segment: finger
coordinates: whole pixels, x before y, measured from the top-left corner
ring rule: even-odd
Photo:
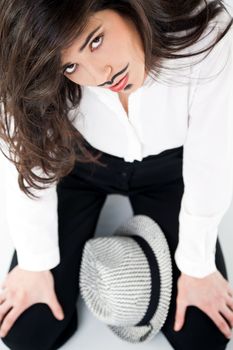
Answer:
[[[220,313],[216,311],[212,311],[211,313],[208,313],[208,315],[219,329],[227,338],[231,337],[231,330],[227,322],[224,318]]]
[[[0,295],[0,304],[1,304],[5,301],[6,297],[6,294],[3,292],[1,292]]]
[[[226,298],[226,303],[229,308],[233,311],[233,298],[232,298],[228,296]]]
[[[176,308],[175,325],[174,330],[177,331],[178,331],[183,327],[187,305],[184,303],[177,301]]]
[[[232,327],[233,327],[233,313],[231,309],[228,309],[230,308],[226,306],[228,305],[223,305],[220,311],[221,313],[226,319],[229,322],[229,326]]]
[[[0,333],[0,337],[5,337],[8,333],[10,329],[11,329],[15,322],[21,314],[22,314],[23,310],[15,307],[13,307],[11,311],[7,314],[3,321],[2,325],[1,326]]]
[[[55,292],[54,292],[52,296],[47,304],[50,308],[55,318],[57,318],[59,320],[63,320],[64,318],[64,313],[62,308],[57,299]]]
[[[7,312],[13,307],[12,304],[11,304],[7,301],[3,302],[0,306],[0,324],[1,324]],[[0,329],[1,331],[1,326]]]

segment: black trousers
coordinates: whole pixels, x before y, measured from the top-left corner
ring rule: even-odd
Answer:
[[[173,271],[173,287],[172,298],[167,319],[161,330],[174,349],[181,350],[224,350],[229,341],[206,314],[192,305],[187,308],[184,327],[177,333],[173,329],[176,306],[177,280],[180,274],[174,260],[174,254],[178,241],[178,218],[184,186],[182,174],[183,146],[166,150],[159,154],[146,157],[142,161],[126,162],[121,158],[104,153],[100,159],[107,166],[105,167],[91,163],[78,163],[69,175],[63,178],[57,186],[59,227],[59,242],[61,258],[60,264],[51,270],[54,276],[56,293],[65,313],[65,320],[59,321],[55,318],[47,305],[42,303],[34,304],[22,313],[6,336],[2,340],[11,350],[52,350],[57,349],[67,341],[76,331],[78,326],[77,302],[79,294],[79,285],[78,280],[80,263],[83,246],[87,240],[93,237],[101,209],[108,194],[120,194],[128,197],[131,203],[134,214],[144,214],[153,218],[160,226],[166,236],[172,257]],[[223,255],[218,238],[216,248],[216,264],[218,269],[227,280],[228,278]],[[9,271],[17,264],[17,254],[14,252]],[[96,150],[89,145],[90,149]]]

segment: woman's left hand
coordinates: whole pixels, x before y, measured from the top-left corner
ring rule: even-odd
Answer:
[[[208,315],[227,338],[231,338],[231,329],[233,326],[233,290],[227,280],[223,276],[218,270],[203,278],[196,278],[182,273],[178,279],[177,284],[177,291],[175,324],[179,324],[173,328],[176,331],[180,330],[184,325],[186,308],[190,305],[196,306]],[[225,317],[228,322],[223,318]]]

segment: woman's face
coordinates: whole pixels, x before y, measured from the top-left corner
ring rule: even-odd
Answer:
[[[115,11],[111,10],[103,10],[95,13],[89,20],[85,29],[69,48],[62,51],[62,63],[64,75],[75,83],[84,86],[98,86],[105,89],[117,83],[128,73],[128,81],[124,89],[120,90],[119,94],[129,94],[134,91],[142,85],[146,77],[145,70],[145,57],[141,38],[134,25],[130,20],[123,17]]]

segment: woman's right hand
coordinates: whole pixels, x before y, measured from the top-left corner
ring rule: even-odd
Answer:
[[[0,337],[5,337],[18,317],[28,308],[34,304],[39,303],[44,303],[48,305],[56,319],[61,320],[64,318],[64,313],[55,293],[54,286],[54,279],[51,271],[39,271],[41,272],[23,270],[18,265],[9,272],[4,281],[0,286],[3,289],[0,292]]]

